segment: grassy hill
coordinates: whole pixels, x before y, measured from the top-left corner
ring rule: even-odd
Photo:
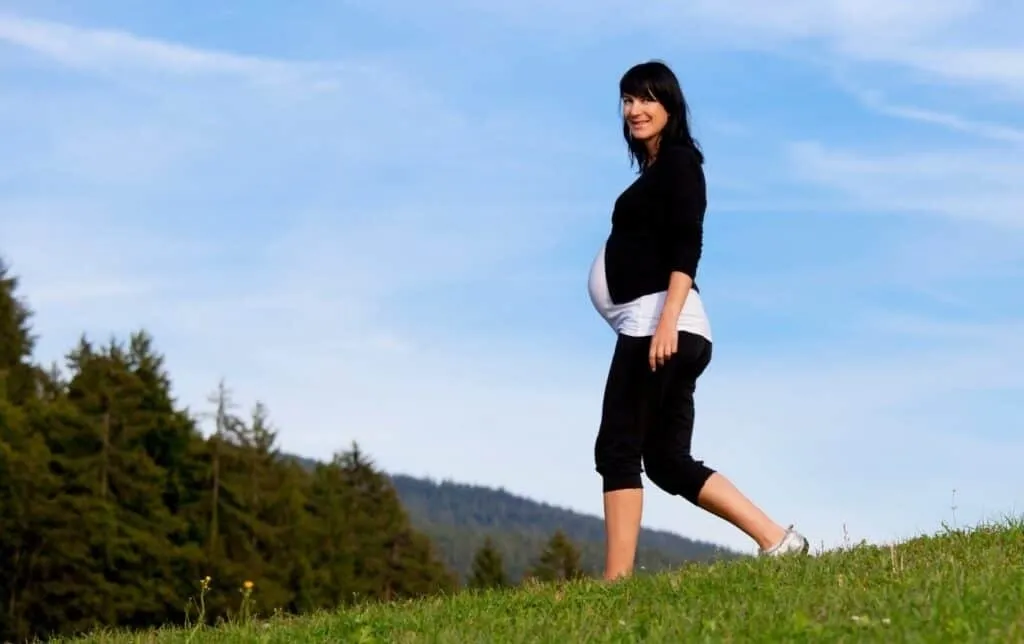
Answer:
[[[543,549],[551,534],[560,529],[580,548],[582,567],[596,574],[603,568],[604,546],[604,519],[561,508],[515,495],[504,490],[445,481],[440,482],[401,475],[391,475],[391,480],[415,528],[425,533],[433,540],[446,564],[465,579],[469,573],[474,555],[487,536],[491,537],[502,554],[507,572],[513,580],[519,580]],[[637,562],[647,572],[663,571],[690,562],[734,558],[741,555],[713,544],[689,539],[669,532],[644,529],[641,534]],[[312,460],[299,459],[309,468],[316,464]]]
[[[642,576],[612,586],[591,580],[563,585],[537,585],[501,592],[479,593],[463,592],[453,597],[367,607],[300,618],[279,618],[263,623],[243,623],[193,632],[170,629],[138,635],[92,637],[91,642],[223,643],[292,642],[530,642],[682,642],[715,641],[770,642],[1024,642],[1024,523],[951,532],[888,547],[865,546],[804,558],[785,560],[748,558],[711,564],[693,564],[678,572]]]

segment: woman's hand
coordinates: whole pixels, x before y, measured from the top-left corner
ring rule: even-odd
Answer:
[[[649,355],[649,363],[652,371],[656,370],[658,366],[663,366],[678,350],[678,322],[680,314],[693,283],[692,277],[679,271],[674,271],[670,276],[669,284],[659,323],[651,340]]]
[[[669,324],[663,319],[659,324],[651,340],[649,355],[649,362],[652,372],[656,370],[658,366],[662,366],[677,352],[678,346],[678,333],[675,324]],[[671,318],[668,322],[672,322]]]

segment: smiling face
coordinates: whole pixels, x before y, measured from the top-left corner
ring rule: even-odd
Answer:
[[[678,80],[670,68],[660,61],[650,61],[630,67],[618,82],[618,96],[621,102],[622,114],[621,129],[631,161],[642,172],[649,168],[656,160],[659,148],[666,143],[694,150],[703,164],[703,155],[691,134],[688,121],[688,107]]]
[[[651,95],[634,96],[626,94],[622,97],[623,115],[624,121],[628,127],[630,136],[635,140],[650,144],[655,142],[669,120],[669,114],[663,105]]]

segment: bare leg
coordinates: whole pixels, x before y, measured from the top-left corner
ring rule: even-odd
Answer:
[[[715,473],[705,482],[697,498],[700,507],[731,523],[748,535],[765,551],[781,541],[786,533],[786,529],[774,522],[759,508],[748,499],[723,475]]]
[[[623,489],[604,493],[604,507],[606,531],[606,562],[604,578],[610,580],[630,576],[633,570],[642,516],[643,500],[643,489]]]

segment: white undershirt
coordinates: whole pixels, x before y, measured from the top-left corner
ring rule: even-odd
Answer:
[[[592,264],[588,286],[591,300],[596,310],[617,333],[629,336],[640,337],[652,336],[656,330],[668,291],[645,295],[632,301],[617,305],[612,302],[607,283],[605,268],[605,249],[603,245]],[[698,292],[692,288],[686,298],[677,323],[677,330],[691,332],[712,341],[710,324]]]

